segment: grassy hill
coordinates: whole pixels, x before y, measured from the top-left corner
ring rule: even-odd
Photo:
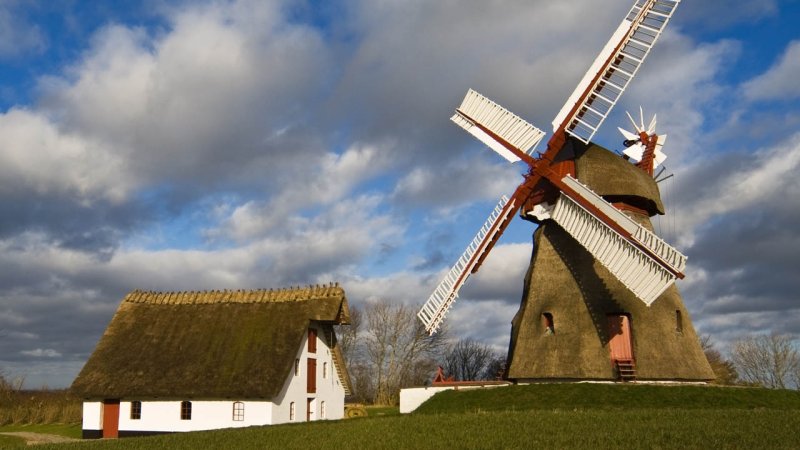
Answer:
[[[385,415],[356,419],[191,433],[113,441],[99,441],[36,447],[42,449],[134,449],[157,448],[183,449],[250,448],[299,448],[311,445],[316,448],[354,449],[367,448],[465,448],[800,448],[800,392],[747,388],[574,384],[546,384],[468,391],[447,391],[437,395],[413,414],[400,416]]]

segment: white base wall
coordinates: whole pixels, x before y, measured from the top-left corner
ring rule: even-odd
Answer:
[[[480,381],[472,385],[439,386],[412,388],[401,389],[400,394],[400,413],[409,413],[417,409],[423,403],[439,392],[450,390],[466,390],[496,388],[512,385],[509,383],[503,383],[499,384],[495,383],[480,384]]]
[[[404,414],[409,413],[415,410],[423,403],[437,393],[442,391],[455,389],[453,387],[421,387],[417,388],[411,388],[401,389],[400,394],[400,404],[399,411]]]
[[[244,420],[238,421],[233,419],[233,407],[234,401],[191,401],[192,409],[191,420],[180,420],[181,401],[141,401],[141,419],[135,420],[130,418],[131,401],[122,401],[120,405],[120,412],[119,429],[126,431],[152,431],[179,432],[241,427],[270,424],[272,402],[256,401],[243,401],[244,407]]]
[[[82,428],[85,430],[102,430],[102,417],[103,407],[102,402],[96,402],[84,402],[82,410]]]

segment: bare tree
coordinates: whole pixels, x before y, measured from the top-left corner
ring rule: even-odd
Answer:
[[[715,379],[714,383],[724,385],[732,385],[737,383],[738,375],[735,364],[730,360],[724,358],[720,352],[714,346],[709,335],[701,336],[700,342],[701,346],[710,365],[715,375]]]
[[[414,309],[402,304],[390,304],[386,301],[370,304],[365,308],[366,324],[363,336],[364,354],[370,369],[375,390],[373,400],[376,404],[395,405],[399,400],[399,391],[402,387],[424,383],[436,366],[435,357],[444,344],[446,332],[441,331],[432,336],[427,335],[421,322],[417,320]]]
[[[350,325],[338,325],[334,326],[335,331],[337,338],[337,344],[341,350],[344,357],[348,364],[352,361],[354,362],[359,359],[358,350],[358,341],[359,335],[362,329],[362,310],[353,306],[349,307]]]
[[[769,388],[785,389],[796,381],[798,370],[800,370],[800,356],[791,339],[788,335],[764,335],[750,336],[739,340],[733,345],[732,358],[742,377],[745,381]]]
[[[497,361],[499,357],[496,353],[489,345],[478,342],[471,339],[461,339],[447,348],[444,358],[443,370],[449,376],[461,381],[495,379],[497,375]]]
[[[355,306],[349,306],[350,325],[338,325],[334,327],[338,338],[337,342],[344,356],[346,367],[350,376],[352,385],[351,401],[362,403],[373,400],[374,394],[374,387],[371,378],[371,373],[364,357],[363,344],[360,340],[364,327],[362,310]]]

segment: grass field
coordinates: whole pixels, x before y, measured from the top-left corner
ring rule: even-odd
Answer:
[[[450,391],[439,394],[411,415],[395,415],[392,410],[371,410],[368,418],[180,434],[113,441],[96,441],[36,447],[42,449],[138,449],[161,448],[179,449],[266,448],[297,448],[309,446],[340,449],[453,448],[800,448],[800,392],[742,388],[564,384],[518,386],[476,391]]]

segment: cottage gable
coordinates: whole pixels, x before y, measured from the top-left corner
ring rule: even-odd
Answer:
[[[72,385],[72,391],[83,398],[258,398],[270,400],[279,394],[286,378],[294,369],[296,353],[313,321],[325,326],[349,323],[349,312],[344,290],[336,285],[274,290],[179,292],[155,292],[133,291],[125,297],[93,353]],[[346,391],[349,391],[349,378],[343,364],[335,369]],[[335,361],[344,363],[339,348],[332,344]]]

